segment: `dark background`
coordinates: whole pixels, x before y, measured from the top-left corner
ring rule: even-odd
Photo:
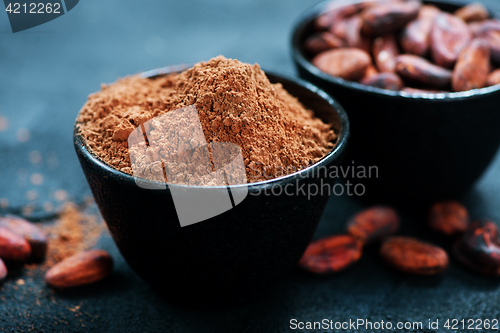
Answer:
[[[260,64],[263,68],[290,75],[295,74],[289,51],[289,40],[293,21],[305,10],[317,2],[301,0],[271,1],[150,1],[86,0],[80,2],[72,11],[55,20],[29,30],[13,34],[5,12],[0,14],[0,143],[0,213],[22,213],[33,220],[48,224],[62,204],[56,197],[57,190],[67,191],[69,200],[80,203],[90,194],[72,147],[72,127],[76,115],[89,93],[99,90],[101,82],[113,82],[119,77],[162,66],[207,60],[220,54],[246,62]],[[464,270],[456,262],[442,277],[413,277],[392,272],[379,262],[374,249],[369,249],[359,263],[341,274],[319,278],[297,270],[266,300],[228,311],[199,311],[176,307],[161,300],[129,269],[108,236],[103,236],[98,246],[111,252],[116,262],[115,274],[101,283],[62,293],[52,292],[39,279],[29,280],[22,286],[16,286],[16,276],[9,278],[0,289],[0,328],[6,331],[35,331],[200,332],[288,332],[290,319],[295,318],[301,321],[318,321],[327,318],[337,321],[362,318],[374,321],[423,321],[440,319],[441,328],[445,319],[500,319],[500,285],[497,280],[479,277]],[[478,183],[463,199],[474,218],[487,217],[500,222],[500,162],[497,158]],[[342,232],[345,220],[364,204],[349,197],[332,197],[318,229],[316,237]],[[440,243],[423,226],[423,212],[406,211],[402,213],[404,223],[402,232]],[[30,179],[35,172],[43,175],[43,183],[35,186]],[[500,10],[500,1],[483,0],[492,10]]]

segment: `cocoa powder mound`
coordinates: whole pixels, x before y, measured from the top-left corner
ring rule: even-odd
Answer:
[[[181,108],[194,106],[197,111],[206,142],[231,142],[241,147],[248,182],[255,182],[291,173],[317,162],[333,148],[336,135],[330,125],[317,118],[279,84],[271,84],[265,74],[257,64],[252,65],[219,56],[207,62],[202,62],[181,73],[153,79],[136,76],[129,76],[109,85],[103,85],[102,90],[89,96],[77,119],[79,131],[93,153],[111,167],[128,174],[133,174],[128,144],[129,135],[138,127],[156,117]],[[155,160],[166,154],[160,143],[148,152]]]

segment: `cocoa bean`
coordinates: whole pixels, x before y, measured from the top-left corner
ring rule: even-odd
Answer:
[[[5,217],[0,217],[0,226],[4,227],[8,229],[12,232],[25,239],[30,244],[31,250],[31,256],[35,259],[40,259],[44,258],[46,252],[47,246],[47,235],[40,228],[33,224],[21,218],[12,216]]]
[[[486,82],[486,86],[491,86],[495,85],[500,84],[500,69],[496,69],[498,70],[495,70],[488,75]]]
[[[471,34],[466,23],[461,19],[448,13],[441,13],[435,18],[430,35],[430,52],[435,63],[440,66],[447,68],[453,67],[461,52],[469,43],[471,39]]]
[[[361,80],[360,83],[365,85],[383,89],[391,90],[396,91],[400,90],[404,85],[402,81],[399,76],[394,73],[385,72],[385,73],[376,74],[368,78]]]
[[[448,236],[452,236],[464,233],[469,223],[469,215],[467,210],[461,203],[454,201],[443,201],[435,204],[431,207],[429,215],[429,226],[434,230]]]
[[[490,52],[491,60],[497,63],[500,63],[500,31],[490,30],[482,34],[482,38],[488,43],[490,50]]]
[[[113,261],[111,257],[107,252],[100,250],[91,250],[82,252],[65,259],[48,270],[45,275],[45,279],[46,283],[55,288],[66,288],[78,286],[95,282],[100,280],[108,276],[112,269]]]
[[[413,94],[430,94],[445,93],[445,91],[434,90],[430,89],[421,89],[409,87],[405,87],[400,90],[402,91]]]
[[[370,45],[371,43],[369,38],[361,34],[361,29],[362,21],[360,16],[356,15],[349,19],[347,22],[345,33],[345,39],[349,47],[353,47],[358,48],[370,54]]]
[[[0,284],[7,278],[8,272],[4,262],[0,258]]]
[[[462,238],[457,241],[454,248],[455,256],[464,264],[470,268],[481,273],[489,275],[498,275],[500,272],[500,241],[498,233],[498,227],[491,221],[485,220],[483,221],[476,221],[469,225]]]
[[[347,31],[347,27],[349,22],[349,19],[340,19],[334,22],[333,22],[329,30],[330,32],[339,38],[343,40],[346,40]]]
[[[310,36],[305,40],[304,44],[304,48],[308,54],[313,55],[313,56],[326,50],[345,46],[345,42],[331,33],[327,32],[322,32]]]
[[[367,79],[374,75],[378,74],[378,72],[374,65],[372,64],[370,64],[366,69],[364,74],[360,81]]]
[[[0,258],[5,260],[18,261],[26,261],[30,257],[31,253],[31,248],[28,242],[22,237],[12,232],[8,229],[4,227],[0,227]]]
[[[320,15],[315,19],[313,24],[315,29],[318,31],[328,30],[334,22],[353,15],[359,12],[363,8],[361,4],[349,4],[345,1],[343,2],[337,1],[332,3],[331,7],[326,9],[325,12]]]

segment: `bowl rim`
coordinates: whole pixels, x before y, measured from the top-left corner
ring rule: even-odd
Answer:
[[[318,77],[322,80],[332,84],[375,95],[382,95],[406,100],[410,99],[439,100],[445,101],[467,99],[481,96],[500,91],[500,84],[488,87],[459,92],[421,93],[412,93],[401,91],[395,91],[368,86],[352,81],[345,80],[341,78],[332,76],[323,72],[311,63],[305,55],[301,46],[299,32],[301,36],[304,28],[312,22],[312,20],[325,10],[328,5],[339,0],[324,0],[319,3],[309,8],[298,17],[293,25],[291,40],[291,50],[293,61],[312,75]],[[455,1],[451,2],[440,0],[423,0],[423,4],[438,4],[455,6],[460,7],[464,5]],[[344,5],[375,1],[376,0],[344,0]],[[492,18],[498,18],[491,9],[487,8]]]
[[[335,145],[325,156],[315,163],[297,171],[286,175],[257,182],[224,186],[193,186],[164,183],[139,178],[143,184],[160,185],[166,185],[167,190],[172,186],[183,188],[196,188],[217,189],[226,188],[233,189],[242,188],[269,187],[278,183],[292,181],[300,177],[304,179],[308,178],[308,174],[321,166],[340,159],[345,151],[350,134],[350,126],[347,114],[339,102],[330,95],[324,91],[312,84],[299,78],[275,73],[271,71],[264,70],[265,74],[273,76],[281,80],[285,80],[295,84],[302,88],[310,91],[326,101],[339,118],[340,122],[340,133],[337,133],[337,141]],[[89,148],[85,140],[79,132],[79,122],[75,120],[73,134],[73,142],[76,150],[95,165],[116,177],[120,178],[126,181],[136,183],[136,177],[118,170],[107,164]],[[139,73],[140,76],[149,78],[167,75],[185,70],[193,66],[183,64],[164,67],[159,68]]]

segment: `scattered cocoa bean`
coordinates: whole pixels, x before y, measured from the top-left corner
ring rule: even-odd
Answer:
[[[329,31],[336,36],[341,39],[345,41],[347,33],[347,28],[349,21],[348,19],[341,19],[332,23],[331,27],[330,27]]]
[[[391,237],[384,242],[380,250],[380,255],[385,262],[394,268],[407,273],[426,275],[432,275],[442,273],[447,269],[449,261],[447,254],[442,248],[413,238],[405,237]]]
[[[401,38],[401,46],[404,52],[424,57],[428,53],[430,44],[429,40],[429,36],[436,17],[440,12],[440,10],[434,6],[424,5],[420,10],[418,18],[414,21],[407,24],[402,33]]]
[[[363,51],[355,48],[339,48],[331,50],[325,51],[313,58],[312,63],[318,68],[327,74],[349,80],[356,81],[361,78],[364,74],[371,61],[370,55]]]
[[[433,64],[423,58],[413,55],[404,54],[406,55],[401,55],[396,58],[396,73],[406,79],[430,85],[434,87],[441,88],[447,87],[450,83],[452,75],[452,72],[446,69]]]
[[[402,2],[407,1],[405,0],[373,0],[375,1],[371,1],[361,2],[362,6],[360,6],[360,9],[363,10],[367,8],[376,6],[385,5],[393,3]]]
[[[465,6],[455,11],[454,15],[460,18],[466,22],[481,21],[485,20],[489,17],[489,13],[487,9],[480,3],[472,3]]]
[[[0,284],[5,280],[8,274],[8,272],[4,262],[0,258]]]
[[[21,218],[12,216],[8,216],[6,217],[0,217],[0,226],[4,227],[8,229],[12,232],[24,238],[30,244],[31,250],[31,256],[35,259],[40,259],[44,258],[47,248],[47,236],[40,228],[33,224]]]
[[[5,260],[18,261],[26,261],[30,257],[31,253],[31,248],[28,242],[22,237],[12,232],[8,229],[4,227],[0,227],[0,258]]]
[[[396,58],[399,54],[399,52],[395,37],[392,35],[387,35],[378,37],[374,40],[372,48],[372,53],[375,63],[377,67],[380,72],[390,72],[394,73],[395,71]]]
[[[479,22],[474,22],[469,24],[469,29],[473,37],[479,37],[483,34],[489,31],[500,31],[500,21],[496,20],[485,20],[487,21]]]
[[[433,20],[441,11],[440,9],[433,5],[423,5],[420,10],[418,15],[417,19],[429,19]]]
[[[369,7],[363,10],[361,14],[362,20],[363,21],[362,28],[363,33],[370,36],[378,36],[394,32],[402,28],[409,22],[416,18],[422,5],[420,1],[411,0],[406,2],[398,2]]]
[[[113,261],[111,257],[106,251],[100,250],[90,250],[88,251],[82,252],[65,259],[48,270],[45,275],[45,280],[48,285],[57,288],[66,288],[78,286],[95,282],[104,278],[112,271]]]
[[[461,19],[448,13],[441,13],[436,16],[430,35],[430,49],[433,60],[437,65],[448,68],[451,68],[455,63],[462,50],[468,45],[471,39],[471,34],[466,23]]]
[[[500,69],[497,69],[489,74],[486,81],[486,86],[491,86],[495,85],[500,84]]]
[[[458,239],[455,243],[453,247],[453,253],[456,258],[465,266],[471,270],[486,276],[500,276],[500,268],[491,267],[483,265],[475,261],[474,255],[471,255],[469,251],[465,245],[462,239]]]
[[[341,47],[346,46],[344,41],[329,32],[322,32],[310,36],[305,40],[304,47],[309,54],[313,56],[326,50]]]
[[[468,90],[481,88],[485,86],[488,75],[491,69],[490,60],[490,49],[488,43],[482,39],[474,39],[461,53],[455,66],[452,77],[452,89],[455,91],[468,91]]]
[[[338,272],[348,267],[357,261],[358,261],[362,253],[362,242],[350,235],[335,235],[315,241],[310,244],[298,264],[304,269],[314,273],[321,274]]]
[[[448,236],[452,236],[464,233],[469,223],[469,215],[467,210],[461,203],[454,201],[442,201],[444,202],[439,202],[433,205],[430,210],[428,223],[432,229]]]
[[[374,241],[378,241],[388,236],[397,232],[400,224],[398,215],[395,210],[389,207],[380,206],[376,206],[367,209],[357,214],[347,222],[347,232],[351,235],[359,239],[364,243],[369,243]]]

